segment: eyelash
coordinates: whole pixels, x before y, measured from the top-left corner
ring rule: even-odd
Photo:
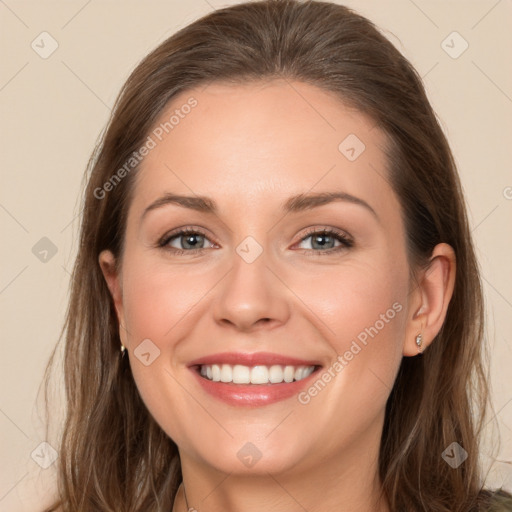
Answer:
[[[337,230],[330,228],[326,228],[322,229],[312,228],[302,237],[299,243],[301,243],[314,234],[325,235],[333,237],[340,241],[342,245],[338,247],[325,250],[302,249],[303,254],[309,254],[313,253],[316,256],[331,255],[345,249],[353,247],[354,243],[347,235]],[[186,250],[167,247],[168,243],[175,238],[185,235],[200,235],[208,239],[206,233],[199,229],[185,228],[176,232],[167,234],[162,237],[157,244],[157,247],[169,251],[175,255],[179,256],[186,253],[199,255],[208,248]]]

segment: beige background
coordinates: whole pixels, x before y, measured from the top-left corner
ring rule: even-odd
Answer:
[[[76,247],[79,196],[83,171],[93,146],[110,113],[116,95],[132,68],[146,53],[178,29],[215,8],[236,3],[208,0],[135,2],[91,0],[61,2],[0,0],[1,67],[0,82],[2,185],[0,196],[0,215],[3,244],[0,283],[2,326],[2,350],[0,380],[0,424],[2,444],[0,471],[0,511],[37,511],[47,501],[55,464],[44,470],[35,461],[50,461],[51,449],[38,446],[45,441],[56,447],[55,439],[45,439],[40,387],[44,367],[59,334],[67,302],[67,289]],[[492,369],[493,401],[502,444],[488,479],[489,485],[512,489],[512,395],[510,372],[512,364],[512,271],[510,266],[512,202],[512,68],[509,61],[512,54],[512,4],[510,0],[450,1],[408,0],[392,1],[344,1],[376,23],[410,60],[424,78],[430,99],[451,142],[468,200],[471,223],[482,270],[487,303]],[[42,237],[48,237],[57,248],[57,254],[42,263],[31,250]],[[46,60],[31,48],[32,41],[40,53],[51,49],[49,36],[38,36],[46,30],[59,46]],[[463,49],[464,39],[470,46],[457,58],[448,55]],[[62,406],[50,414],[58,421]],[[452,36],[443,42],[455,30],[463,39]],[[483,450],[487,461],[490,446]]]

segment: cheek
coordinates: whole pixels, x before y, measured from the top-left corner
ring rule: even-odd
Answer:
[[[185,388],[179,382],[185,360],[180,351],[180,347],[193,337],[197,329],[198,313],[201,309],[201,316],[205,313],[204,308],[209,299],[208,291],[213,289],[219,278],[225,271],[216,267],[208,269],[200,265],[171,265],[164,260],[146,256],[142,251],[133,250],[123,262],[123,302],[131,369],[139,392],[149,411],[170,437],[178,439],[186,438],[183,422],[179,420],[180,412],[187,411],[190,407],[190,396]],[[141,357],[148,352],[149,356]],[[174,410],[176,414],[169,413]]]
[[[212,284],[207,283],[207,273],[194,273],[194,270],[185,269],[185,266],[175,267],[157,262],[150,258],[134,257],[127,264],[125,268],[126,279],[123,284],[123,302],[125,309],[126,322],[130,338],[134,343],[145,338],[153,339],[157,345],[164,339],[173,340],[172,330],[190,314]]]
[[[364,344],[365,334],[369,337],[368,330],[377,335],[372,327],[376,327],[379,332],[390,334],[401,332],[403,325],[398,310],[403,310],[407,291],[407,278],[401,265],[392,263],[391,258],[367,260],[359,260],[354,259],[336,268],[333,266],[316,274],[315,278],[295,279],[294,290],[314,312],[326,327],[325,333],[335,347],[343,349],[349,341],[358,337]],[[294,279],[290,273],[288,279]]]
[[[186,428],[181,417],[190,407],[190,396],[180,383],[177,368],[182,362],[176,356],[176,348],[188,332],[192,332],[194,327],[190,323],[193,318],[194,307],[205,293],[204,286],[200,285],[201,280],[183,271],[170,270],[170,266],[157,263],[153,259],[133,254],[124,262],[123,301],[132,373],[140,395],[150,413],[168,435],[173,439],[187,439]]]
[[[317,380],[298,397],[308,415],[326,430],[320,436],[322,440],[319,450],[324,450],[325,438],[333,439],[332,444],[341,443],[347,446],[355,442],[362,433],[383,416],[385,405],[391,391],[402,357],[402,347],[406,313],[406,279],[400,266],[385,262],[381,265],[366,265],[361,262],[348,265],[339,271],[316,279],[317,286],[304,287],[297,293],[306,298],[308,306],[318,318],[311,321],[321,328],[323,336],[330,345],[332,356],[331,365],[322,371]],[[304,442],[317,443],[316,434],[305,433]]]
[[[382,406],[392,387],[402,356],[403,337],[406,324],[406,309],[407,285],[406,266],[385,257],[371,262],[355,261],[341,267],[335,272],[331,271],[318,275],[314,282],[302,283],[301,288],[295,286],[294,291],[303,299],[312,312],[309,317],[320,329],[323,336],[331,345],[332,363],[337,361],[336,366],[331,366],[331,374],[335,376],[328,381],[333,392],[347,401],[346,410],[357,410],[366,405],[375,404],[373,408]]]

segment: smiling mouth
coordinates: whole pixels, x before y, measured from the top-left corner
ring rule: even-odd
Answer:
[[[308,366],[300,365],[257,365],[253,366],[222,364],[213,364],[209,365],[198,365],[194,368],[200,376],[208,381],[221,383],[238,385],[242,384],[265,385],[271,385],[296,382],[304,379],[308,377],[313,373],[321,368],[321,366],[315,365]]]

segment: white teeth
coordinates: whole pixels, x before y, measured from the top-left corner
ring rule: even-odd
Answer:
[[[265,384],[269,382],[269,369],[265,366],[256,366],[251,369],[251,384]]]
[[[303,379],[308,377],[314,371],[314,367],[307,367],[304,372],[303,376],[302,377]]]
[[[274,365],[270,367],[269,372],[269,382],[274,383],[278,383],[283,382],[284,378],[284,373],[282,367],[278,365]]]
[[[231,383],[238,384],[278,384],[284,382],[288,383],[301,380],[309,376],[314,370],[316,366],[289,366],[273,365],[269,367],[263,365],[259,365],[252,367],[242,365],[216,364],[211,365],[201,365],[200,370],[200,374],[204,377],[215,382]]]
[[[223,382],[231,382],[232,380],[232,369],[229,365],[223,364],[220,371],[220,381]]]
[[[294,379],[294,372],[295,374],[294,367],[292,366],[286,366],[284,370],[284,381],[288,383],[293,381]]]
[[[212,380],[216,382],[220,381],[220,367],[217,365],[212,365]]]
[[[236,365],[233,367],[232,380],[239,384],[249,384],[251,381],[251,372],[249,367],[241,365]]]

